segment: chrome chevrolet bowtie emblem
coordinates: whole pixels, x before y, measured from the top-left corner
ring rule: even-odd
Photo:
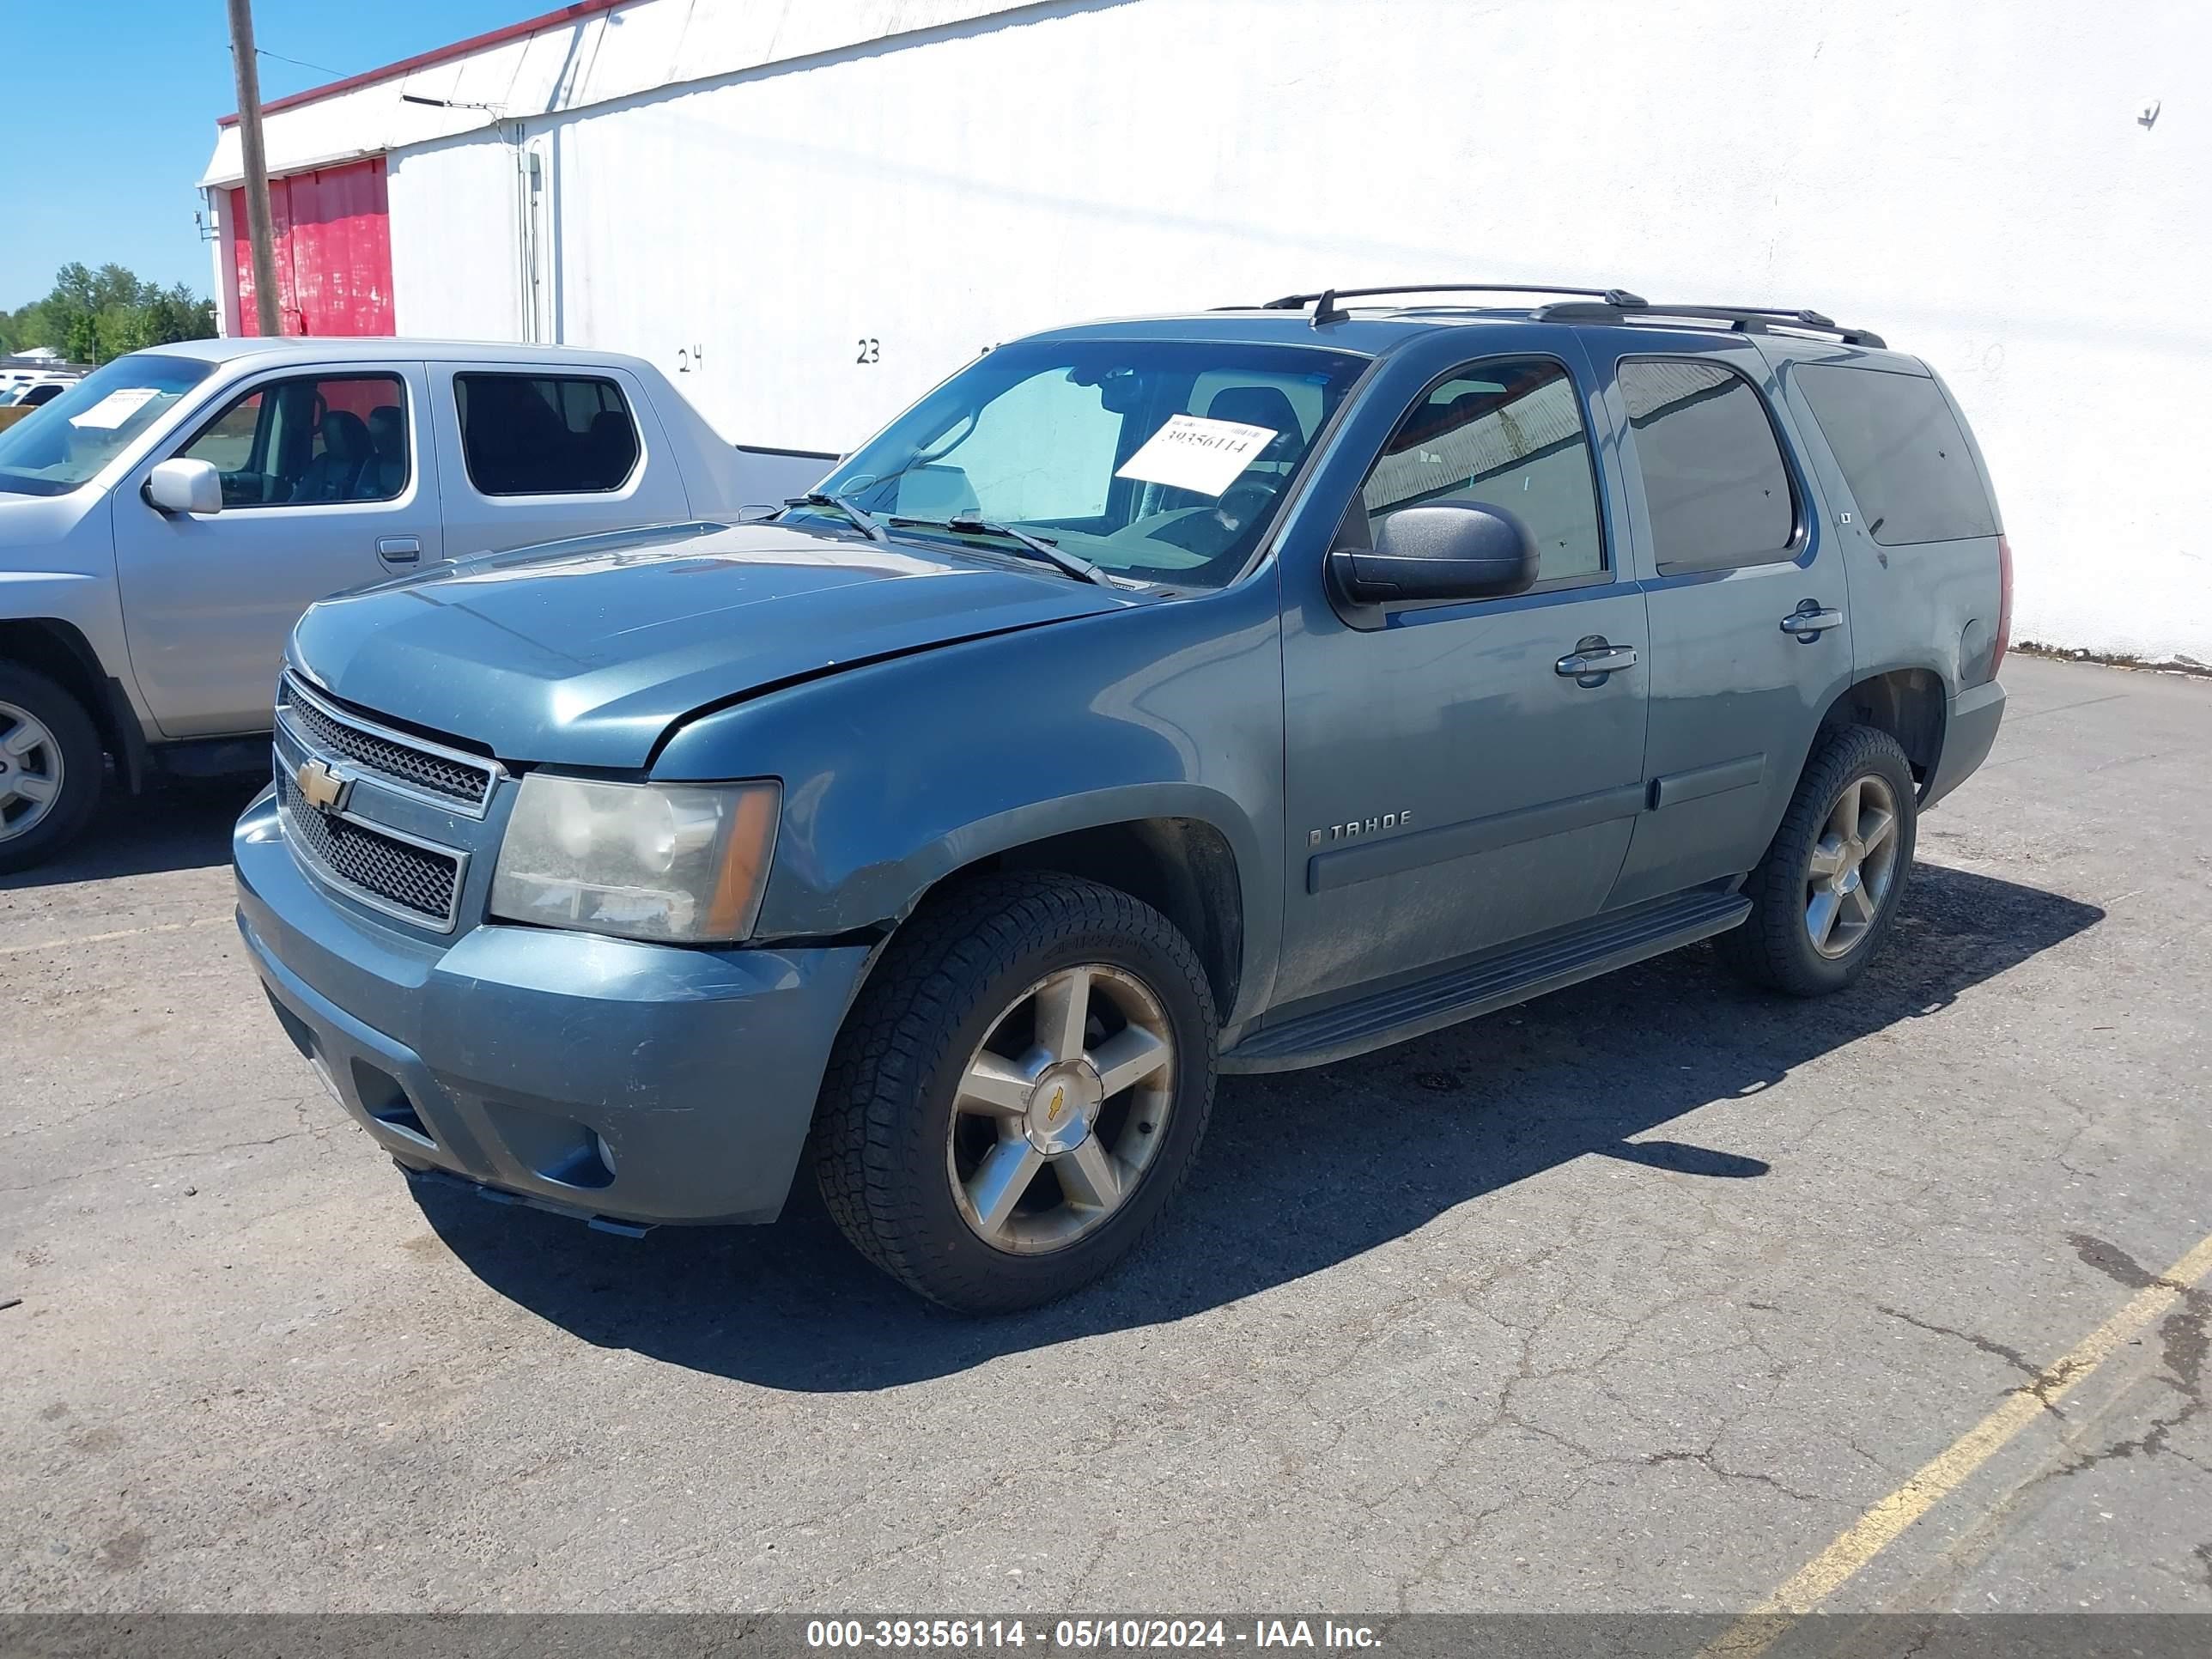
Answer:
[[[293,779],[303,799],[321,811],[333,813],[342,810],[353,780],[338,773],[319,759],[308,759],[296,768]]]

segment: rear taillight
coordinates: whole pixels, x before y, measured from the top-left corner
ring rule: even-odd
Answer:
[[[2001,587],[1995,647],[1990,665],[1989,679],[1996,680],[2009,646],[2011,628],[2014,584],[2013,562],[2008,538],[2000,533],[1997,541]]]

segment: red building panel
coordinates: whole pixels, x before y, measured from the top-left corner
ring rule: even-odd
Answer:
[[[270,201],[282,332],[289,335],[390,336],[394,330],[385,158],[379,156],[363,161],[270,179]],[[239,300],[240,332],[257,334],[254,287],[242,188],[230,191],[229,226]]]

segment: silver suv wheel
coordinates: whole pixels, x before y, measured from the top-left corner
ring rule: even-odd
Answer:
[[[46,818],[63,792],[64,762],[61,744],[46,724],[28,710],[13,702],[0,702],[0,842],[9,841],[31,831]]]

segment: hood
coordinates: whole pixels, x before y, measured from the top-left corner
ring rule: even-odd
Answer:
[[[330,691],[372,712],[485,744],[501,759],[623,769],[643,767],[670,726],[702,708],[792,679],[941,644],[1105,611],[1142,601],[1060,576],[922,544],[880,544],[790,526],[691,524],[623,532],[476,558],[324,601],[308,610],[294,633],[291,659]]]
[[[9,556],[46,547],[63,539],[87,514],[88,505],[101,499],[100,491],[81,489],[56,496],[35,496],[0,489],[0,570],[23,567],[25,561]]]

